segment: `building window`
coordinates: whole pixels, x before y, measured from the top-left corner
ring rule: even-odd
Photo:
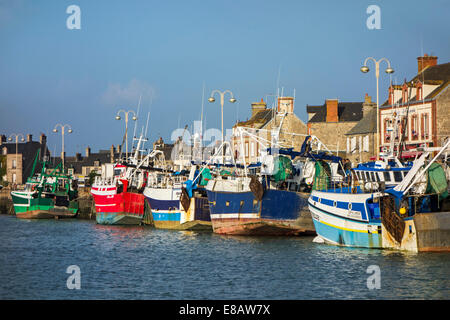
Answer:
[[[417,84],[416,97],[417,102],[418,100],[422,100],[423,98],[423,93],[422,84],[420,83]]]
[[[389,119],[385,119],[384,122],[384,134],[385,140],[384,138],[385,143],[389,143],[390,141],[390,134],[387,129],[388,129],[389,125]]]
[[[421,115],[421,138],[424,139],[428,139],[429,137],[429,118],[428,113],[425,113]]]
[[[405,115],[403,118],[402,116],[401,122],[400,129],[401,127],[401,132],[403,136],[403,140],[406,141],[408,137],[408,125],[407,118]]]
[[[13,159],[12,162],[12,169],[16,169],[17,166],[16,159]]]
[[[412,140],[417,140],[418,138],[418,120],[417,115],[413,115],[411,118],[411,136]]]
[[[399,120],[397,120],[397,125],[396,123],[395,128],[394,137],[395,141],[398,141],[400,137],[401,131],[401,121]]]
[[[12,182],[15,183],[16,183],[17,179],[17,177],[16,173],[13,173],[12,178]]]
[[[249,146],[247,141],[245,144],[245,157],[248,157],[249,153]]]
[[[254,157],[255,155],[255,143],[253,142],[251,142],[251,146],[250,153],[251,157]]]

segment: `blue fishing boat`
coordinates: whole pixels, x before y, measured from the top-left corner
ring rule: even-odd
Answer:
[[[197,185],[197,181],[192,177],[197,171],[196,166],[192,166],[188,177],[185,171],[172,173],[154,173],[149,176],[148,184],[144,190],[144,195],[147,201],[148,205],[147,211],[144,218],[144,222],[152,225],[156,228],[167,229],[208,231],[212,230],[210,218],[208,201],[206,197],[206,193]]]
[[[293,191],[276,189],[265,183],[261,184],[255,176],[250,177],[241,177],[234,179],[218,179],[210,182],[206,188],[210,207],[211,219],[215,233],[235,235],[298,235],[312,232],[305,229],[297,223],[300,211],[307,206],[307,195]]]
[[[308,204],[312,217],[319,241],[337,245],[371,248],[391,248],[418,251],[417,230],[413,219],[418,213],[439,211],[443,201],[447,198],[447,183],[444,169],[435,161],[439,154],[425,166],[428,153],[424,153],[421,157],[415,161],[413,166],[408,169],[407,173],[395,187],[368,191],[361,187],[356,179],[350,184],[331,182],[326,178],[322,181],[316,181],[315,186],[308,200]],[[394,175],[394,168],[386,168],[384,172]]]

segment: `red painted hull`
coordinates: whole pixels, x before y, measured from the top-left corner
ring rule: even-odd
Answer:
[[[91,189],[95,204],[96,213],[117,213],[128,214],[134,217],[139,217],[143,218],[144,214],[144,204],[145,198],[142,193],[126,192],[127,191],[117,194],[117,188],[113,186],[111,187],[97,187],[93,186]]]

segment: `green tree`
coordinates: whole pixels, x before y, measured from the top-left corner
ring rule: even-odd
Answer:
[[[5,155],[0,155],[0,182],[3,182],[3,179],[6,174],[6,170],[7,166],[6,157]]]
[[[93,170],[89,173],[88,178],[89,176],[88,182],[89,186],[93,186],[92,185],[94,182],[96,176],[100,176],[101,175],[97,173],[97,170]]]

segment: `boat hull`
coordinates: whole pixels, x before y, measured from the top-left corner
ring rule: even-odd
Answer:
[[[306,196],[296,192],[281,190],[266,190],[261,201],[257,201],[252,192],[227,192],[213,191],[207,190],[210,208],[211,218],[214,232],[219,234],[240,235],[255,235],[259,236],[264,235],[275,236],[284,235],[288,236],[293,235],[301,235],[314,234],[314,231],[306,228],[298,223],[301,213],[307,206]]]
[[[308,200],[308,204],[317,234],[326,242],[335,245],[371,248],[383,248],[381,219],[369,219],[371,213],[367,211],[366,200],[372,196],[369,194],[350,194],[319,192],[313,191],[310,198]]]
[[[57,206],[52,198],[37,197],[33,198],[33,192],[11,192],[15,213],[17,218],[26,219],[41,219],[64,218],[72,218],[77,216],[78,208],[78,203],[75,201],[68,202],[68,206]]]
[[[143,216],[141,215],[128,213],[128,212],[101,212],[96,214],[96,223],[104,225],[140,225],[142,221]]]
[[[209,212],[208,199],[203,197],[193,197],[190,199],[189,208],[187,212],[183,209],[179,199],[181,193],[181,189],[174,189],[146,188],[144,192],[145,197],[150,209],[151,219],[147,220],[156,228],[161,229],[186,230],[195,231],[212,231],[212,226]]]
[[[97,187],[93,186],[91,190],[94,199],[96,212],[96,220],[98,224],[113,225],[140,225],[144,216],[144,203],[145,199],[142,193],[126,192],[117,193],[117,188],[113,186],[111,187]]]

